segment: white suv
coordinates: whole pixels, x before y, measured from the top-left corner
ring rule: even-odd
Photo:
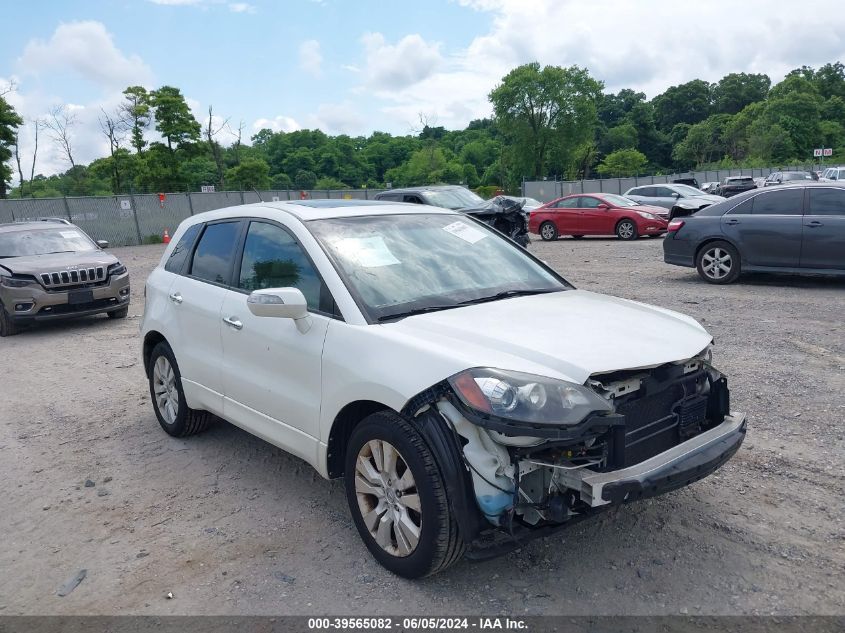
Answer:
[[[575,289],[554,271],[496,231],[466,215],[426,206],[326,200],[240,206],[197,215],[182,223],[146,285],[146,307],[142,325],[143,355],[156,416],[166,433],[181,437],[203,430],[214,414],[304,459],[326,478],[344,477],[352,516],[368,549],[386,568],[409,578],[434,573],[457,561],[469,547],[478,555],[499,552],[616,504],[673,490],[710,474],[736,452],[745,436],[745,416],[730,412],[726,379],[710,364],[711,336],[691,318],[667,310]]]

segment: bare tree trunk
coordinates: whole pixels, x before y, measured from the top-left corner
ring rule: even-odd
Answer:
[[[119,111],[113,115],[108,114],[105,110],[101,108],[102,113],[102,117],[97,117],[101,130],[106,137],[109,143],[109,150],[112,161],[112,191],[115,195],[120,192],[122,182],[119,161],[119,156],[118,151],[127,131],[127,120],[121,116],[121,112]]]
[[[216,165],[218,185],[221,191],[225,189],[225,184],[222,155],[220,144],[215,140],[215,136],[225,127],[228,125],[228,118],[215,130],[213,126],[213,117],[212,106],[210,105],[208,111],[208,121],[206,131],[206,137],[210,147],[212,155]]]
[[[15,134],[15,159],[17,166],[19,177],[19,197],[23,199],[24,189],[24,182],[23,175],[20,158],[19,138],[19,134],[17,131]]]
[[[65,106],[59,106],[52,109],[50,113],[50,118],[44,123],[45,127],[51,131],[51,136],[73,168],[76,166],[73,157],[71,134],[71,130],[76,123],[76,117],[73,113],[69,112]]]
[[[34,197],[34,176],[36,169],[36,164],[38,148],[38,141],[39,131],[43,123],[40,119],[34,119],[34,145],[32,162],[29,183],[30,181],[30,194]]]

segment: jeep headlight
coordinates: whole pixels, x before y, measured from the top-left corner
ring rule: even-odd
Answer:
[[[19,288],[28,287],[36,284],[37,282],[33,279],[17,278],[1,275],[0,276],[0,285],[11,288]]]
[[[448,381],[464,405],[480,413],[528,423],[576,425],[592,413],[605,413],[613,411],[612,404],[587,387],[573,383],[530,374],[486,368],[472,368],[450,377]]]

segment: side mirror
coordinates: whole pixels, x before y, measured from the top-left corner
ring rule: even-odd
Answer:
[[[293,319],[299,331],[305,334],[310,328],[311,323],[308,311],[307,302],[303,294],[297,287],[264,289],[254,291],[247,297],[247,306],[252,314],[259,317]]]
[[[672,197],[676,198],[680,198],[682,196],[679,193],[675,192],[673,192],[672,195]]]
[[[609,205],[608,205],[604,203],[601,203],[597,205],[597,208],[603,210],[607,210],[610,208]]]
[[[96,242],[97,246],[101,249],[107,249],[109,246],[109,242],[105,240],[97,240]]]

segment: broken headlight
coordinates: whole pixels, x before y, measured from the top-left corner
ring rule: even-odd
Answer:
[[[578,424],[593,412],[606,413],[614,409],[609,402],[587,387],[573,383],[525,373],[483,368],[473,368],[457,374],[448,379],[455,392],[464,405],[481,413],[522,422],[569,425]]]

